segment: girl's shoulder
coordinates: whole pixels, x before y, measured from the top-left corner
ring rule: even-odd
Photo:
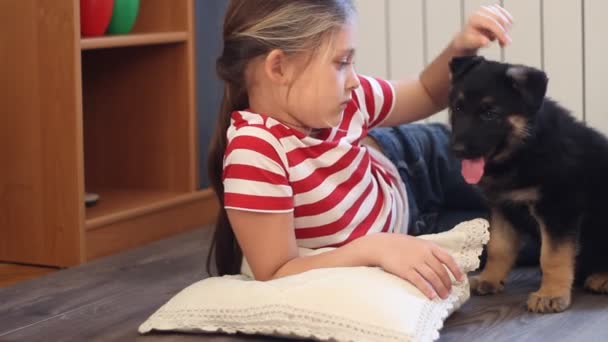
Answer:
[[[269,116],[245,110],[240,111],[236,111],[231,114],[231,122],[227,131],[227,154],[234,150],[246,150],[255,152],[261,155],[270,156],[277,161],[280,161],[283,165],[287,165],[287,154],[291,145],[305,137],[305,135],[292,129]]]
[[[231,121],[227,131],[227,145],[225,151],[226,163],[248,164],[255,165],[262,164],[266,164],[267,160],[273,160],[279,165],[287,165],[286,151],[281,140],[288,134],[283,129],[274,124],[273,119],[264,115],[247,111],[236,111],[231,114]]]
[[[290,139],[302,139],[307,138],[305,134],[281,123],[275,119],[267,115],[259,113],[256,113],[246,110],[234,111],[231,116],[231,123],[228,130],[228,140],[235,136],[249,135],[253,136],[270,138],[270,136],[277,140]]]
[[[353,97],[358,108],[366,117],[368,128],[372,128],[378,125],[388,116],[395,104],[396,96],[395,90],[391,82],[382,78],[358,74],[360,86],[353,91]]]

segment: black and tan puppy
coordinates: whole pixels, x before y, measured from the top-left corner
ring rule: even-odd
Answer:
[[[529,310],[536,312],[561,312],[571,304],[571,289],[576,280],[593,292],[608,293],[608,173],[608,141],[603,135],[579,122],[564,108],[545,96],[548,80],[544,72],[530,67],[489,61],[479,57],[458,57],[451,60],[452,84],[449,107],[452,130],[451,150],[462,162],[462,174],[467,182],[478,186],[491,209],[491,235],[486,266],[480,275],[471,279],[471,291],[476,294],[490,294],[500,292],[519,251],[521,233],[537,234],[541,240],[540,263],[542,271],[542,282],[538,291],[530,294],[527,304]]]

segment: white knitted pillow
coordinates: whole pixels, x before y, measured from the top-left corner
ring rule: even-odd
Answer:
[[[469,298],[468,280],[458,284],[453,278],[453,290],[447,299],[428,300],[422,293],[407,281],[374,267],[328,268],[320,269],[265,282],[253,281],[245,264],[242,275],[207,278],[186,288],[172,298],[139,327],[140,334],[152,331],[207,332],[241,333],[343,341],[429,341],[436,340],[446,318]],[[483,218],[461,223],[450,231],[421,237],[436,242],[450,253],[466,273],[477,269],[482,248],[489,238],[488,223]],[[302,252],[315,253],[323,252],[307,250]]]

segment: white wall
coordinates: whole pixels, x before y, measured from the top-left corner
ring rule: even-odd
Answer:
[[[484,4],[498,3],[508,9],[515,19],[511,34],[514,43],[504,49],[495,45],[480,52],[487,58],[536,66],[546,71],[550,79],[548,94],[570,109],[579,118],[608,134],[608,106],[603,103],[602,96],[608,96],[602,87],[603,81],[608,79],[608,21],[605,15],[608,11],[608,1],[604,0],[356,0],[360,17],[358,50],[356,61],[359,72],[389,79],[415,77],[422,69],[449,41],[465,22],[469,15]],[[447,115],[443,112],[429,119],[429,121],[445,121]]]

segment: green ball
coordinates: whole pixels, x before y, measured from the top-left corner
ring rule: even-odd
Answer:
[[[112,17],[108,28],[107,32],[111,34],[124,34],[128,33],[132,30],[138,15],[140,0],[115,0],[114,5]]]

